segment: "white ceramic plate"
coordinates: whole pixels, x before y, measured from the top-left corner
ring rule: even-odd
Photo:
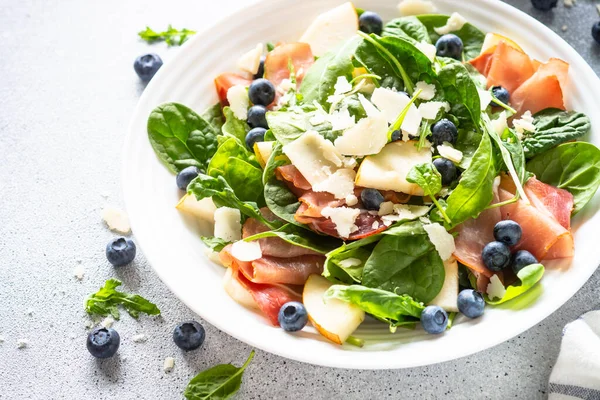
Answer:
[[[123,182],[126,206],[139,245],[158,275],[181,300],[208,322],[231,335],[253,346],[291,359],[332,367],[375,369],[412,367],[436,363],[461,357],[492,347],[530,328],[559,308],[585,283],[600,263],[596,240],[600,232],[600,216],[597,198],[574,220],[576,255],[568,270],[549,269],[537,291],[519,300],[520,311],[504,307],[488,308],[484,316],[474,321],[458,318],[456,326],[442,336],[426,335],[420,328],[414,331],[399,329],[396,334],[389,333],[386,325],[372,321],[363,324],[356,334],[367,341],[363,349],[332,344],[310,329],[299,334],[289,334],[272,326],[261,316],[238,305],[224,291],[221,283],[224,269],[206,260],[197,228],[175,210],[179,195],[174,177],[157,159],[147,139],[146,122],[151,109],[164,102],[173,101],[182,103],[200,112],[217,101],[212,79],[221,72],[235,71],[235,60],[259,41],[294,41],[319,13],[340,4],[344,0],[265,0],[226,18],[206,35],[199,33],[183,46],[172,60],[162,67],[146,89],[133,116],[124,149]],[[592,121],[593,131],[591,141],[600,145],[600,97],[600,81],[583,59],[555,33],[524,13],[497,0],[460,1],[440,0],[435,2],[441,13],[459,12],[482,30],[498,32],[514,39],[531,55],[541,60],[558,57],[570,62],[571,91],[568,96],[569,107],[588,113]],[[379,12],[386,21],[398,16],[395,0],[356,0],[355,5]],[[256,24],[256,20],[265,21],[265,15],[269,24]]]

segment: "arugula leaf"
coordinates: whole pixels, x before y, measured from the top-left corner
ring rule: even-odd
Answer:
[[[123,283],[117,279],[112,278],[106,281],[103,287],[97,292],[90,295],[85,299],[84,306],[87,313],[104,316],[110,315],[115,319],[119,320],[120,314],[117,307],[120,305],[134,318],[138,318],[140,313],[145,313],[149,315],[160,315],[160,311],[157,306],[146,299],[140,296],[117,291],[116,288]]]
[[[451,32],[462,39],[464,46],[464,59],[469,60],[479,56],[485,37],[484,33],[470,23],[466,23],[460,30]],[[419,15],[417,17],[426,28],[429,33],[431,43],[435,44],[440,37],[435,31],[434,28],[444,26],[449,18],[449,16],[443,15]]]
[[[225,122],[225,118],[220,103],[217,103],[212,106],[206,109],[200,116],[211,125],[216,132],[222,132],[222,128]]]
[[[176,173],[189,166],[195,166],[205,170],[208,162],[217,149],[217,137],[219,133],[213,126],[186,106],[176,103],[165,103],[155,108],[150,114],[147,125],[147,129],[150,142],[156,154],[169,170]]]
[[[513,131],[508,128],[506,128],[502,136],[502,144],[507,150],[510,153],[513,165],[520,182],[524,184],[527,178],[527,173],[525,167],[525,154],[522,142],[520,141],[518,137]]]
[[[312,125],[310,121],[319,111],[309,107],[305,107],[305,110],[271,111],[267,112],[266,116],[269,127],[275,138],[284,145],[294,141],[307,131],[316,131],[330,141],[334,141],[338,135],[333,133],[331,124],[327,121],[317,125]]]
[[[244,241],[252,241],[264,238],[273,237],[277,237],[290,244],[308,249],[322,254],[326,254],[339,247],[342,242],[335,238],[328,236],[322,236],[302,229],[292,224],[287,224],[276,230],[259,233],[251,236],[244,239]]]
[[[435,196],[442,188],[442,184],[441,175],[438,170],[434,167],[432,163],[424,163],[413,166],[408,173],[406,179],[409,182],[414,183],[423,189],[425,196],[429,196],[446,222],[449,224],[451,223],[443,208],[438,201]]]
[[[572,111],[566,111],[550,108],[541,111],[535,114],[533,123],[536,128],[535,132],[527,135],[523,140],[523,145],[527,158],[531,158],[548,150],[562,143],[574,140],[583,136],[589,132],[591,125],[589,118],[583,113]]]
[[[423,42],[427,43],[431,43],[430,37],[426,27],[421,22],[417,17],[413,16],[404,17],[393,19],[384,26],[382,34],[383,37],[389,36],[401,38],[411,41],[413,43],[419,43]]]
[[[231,364],[221,364],[201,372],[191,380],[185,390],[184,395],[187,400],[225,400],[230,398],[240,389],[243,374],[255,355],[255,351],[252,350],[246,362],[239,368]]]
[[[513,299],[518,296],[526,292],[533,287],[536,283],[540,281],[544,274],[545,270],[543,264],[532,264],[520,270],[517,275],[521,283],[519,286],[511,285],[506,288],[506,293],[501,299],[493,300],[486,295],[485,294],[485,299],[488,304],[495,305],[501,304]]]
[[[481,116],[479,93],[476,86],[464,65],[460,63],[455,63],[444,66],[438,73],[438,81],[443,90],[443,99],[451,104],[451,113],[457,117],[463,123],[471,123],[478,127]]]
[[[210,237],[202,236],[200,238],[203,243],[213,251],[218,252],[219,252],[225,247],[229,244],[231,243],[220,238],[213,236]]]
[[[147,25],[145,30],[138,32],[138,36],[142,39],[150,43],[161,41],[165,41],[169,46],[182,45],[189,37],[197,32],[185,28],[181,30],[175,29],[169,23],[167,30],[161,32],[157,32],[153,30]]]
[[[244,143],[246,135],[249,132],[250,128],[246,122],[235,117],[232,110],[228,106],[223,108],[223,113],[225,118],[225,122],[222,127],[223,134],[235,137],[241,142]]]
[[[527,163],[526,170],[534,173],[539,180],[553,186],[567,190],[573,195],[574,199],[573,215],[580,211],[594,196],[600,185],[600,150],[592,144],[584,142],[574,142],[562,144],[534,158]]]

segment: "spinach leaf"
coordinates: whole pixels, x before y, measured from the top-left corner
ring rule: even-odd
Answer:
[[[414,16],[405,17],[393,19],[384,26],[382,34],[383,37],[390,36],[406,39],[414,43],[421,43],[419,42],[431,43],[430,37],[426,27],[422,24],[418,18]]]
[[[264,238],[273,237],[277,237],[293,245],[315,251],[322,254],[326,254],[339,247],[342,243],[340,240],[329,236],[322,236],[302,229],[292,224],[287,224],[276,230],[259,233],[243,239],[246,241],[252,241]]]
[[[445,276],[445,271],[443,263],[438,253],[428,237],[420,222],[411,222],[395,227],[393,232],[386,234],[376,245],[363,270],[363,285],[368,287],[381,289],[410,296],[418,301],[429,302],[438,294],[442,287]]]
[[[311,130],[316,131],[329,140],[334,141],[338,135],[333,132],[331,124],[327,121],[317,125],[311,125],[310,120],[319,112],[313,109],[309,111],[292,110],[288,111],[271,111],[267,112],[266,116],[269,127],[275,138],[284,145],[289,143],[300,137],[304,133]]]
[[[469,60],[475,58],[480,54],[485,37],[484,33],[470,23],[466,23],[461,29],[452,33],[460,37],[464,45],[464,59]],[[434,28],[444,26],[450,16],[442,15],[419,15],[417,17],[424,26],[426,27],[430,37],[431,43],[435,44],[440,37],[435,31]]]
[[[592,144],[584,142],[574,142],[560,145],[534,158],[527,163],[527,170],[535,174],[538,179],[553,186],[569,191],[574,196],[574,205],[573,214],[579,212],[592,198],[600,185],[600,150]]]
[[[209,237],[202,236],[200,238],[203,243],[213,251],[218,252],[219,252],[225,247],[229,244],[231,243],[215,236]]]
[[[240,388],[242,381],[242,375],[252,360],[255,354],[253,349],[246,362],[239,368],[231,364],[221,364],[201,372],[191,380],[185,390],[184,395],[187,400],[225,400],[231,398]]]
[[[300,92],[303,97],[303,101],[310,104],[315,100],[323,106],[328,109],[329,105],[327,101],[328,97],[334,93],[334,86],[339,76],[345,76],[350,82],[354,68],[352,60],[354,52],[360,41],[359,37],[355,36],[339,46],[339,47],[321,56],[310,68],[303,79],[300,88]]]
[[[208,162],[217,149],[217,137],[218,133],[209,123],[186,106],[176,103],[165,103],[155,108],[150,114],[147,125],[149,140],[156,154],[169,170],[176,173],[189,166],[195,166],[205,170]]]
[[[217,132],[222,132],[222,128],[225,122],[225,118],[220,103],[216,103],[216,104],[206,109],[200,116],[209,123],[213,128]]]
[[[551,108],[538,112],[534,117],[534,124],[536,128],[535,132],[526,136],[523,140],[523,145],[527,158],[532,158],[562,143],[574,140],[583,136],[589,132],[591,125],[589,118],[583,113],[572,111],[565,111]]]
[[[106,316],[110,314],[113,318],[118,320],[120,316],[117,305],[121,305],[132,317],[137,319],[140,313],[144,313],[150,315],[160,315],[160,311],[157,306],[146,299],[140,296],[117,291],[116,288],[123,283],[116,279],[108,279],[99,291],[88,296],[85,301],[84,305],[87,313],[97,315]]]
[[[481,114],[479,94],[476,86],[466,68],[460,63],[445,65],[438,73],[438,81],[443,90],[443,99],[451,104],[451,113],[457,117],[461,123],[479,125]]]
[[[223,113],[225,117],[225,122],[222,128],[223,134],[232,136],[236,138],[241,142],[244,143],[246,135],[249,132],[250,128],[246,122],[237,118],[233,113],[229,106],[223,109]]]
[[[488,90],[487,87],[487,78],[478,71],[475,67],[468,63],[464,63],[466,64],[463,64],[477,88],[481,89],[482,90]]]
[[[491,300],[486,294],[485,299],[488,304],[495,305],[501,304],[513,299],[518,296],[526,292],[533,287],[536,283],[540,281],[544,274],[545,270],[543,264],[532,264],[520,270],[517,275],[521,283],[520,285],[511,285],[507,287],[504,295],[501,299]]]
[[[423,189],[425,196],[429,196],[446,222],[449,224],[451,223],[443,208],[438,201],[435,196],[442,188],[442,184],[441,175],[438,170],[434,167],[432,163],[424,163],[413,166],[408,173],[406,179],[409,182],[414,183]]]
[[[472,124],[463,124],[458,125],[458,138],[455,147],[457,149],[463,153],[463,158],[458,166],[464,170],[468,169],[471,163],[474,154],[478,148],[481,141],[482,134],[480,130],[474,128]]]
[[[342,246],[328,254],[325,262],[323,276],[331,280],[335,280],[346,283],[361,283],[364,265],[372,252],[362,247],[358,247],[347,249]]]

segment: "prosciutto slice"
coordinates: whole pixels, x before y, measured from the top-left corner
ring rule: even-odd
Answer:
[[[287,43],[278,46],[267,54],[265,61],[264,68],[265,72],[264,77],[270,81],[277,87],[284,79],[289,79],[290,73],[287,63],[291,62],[295,70],[297,84],[299,85],[308,70],[314,62],[314,57],[312,53],[310,45],[305,43]]]

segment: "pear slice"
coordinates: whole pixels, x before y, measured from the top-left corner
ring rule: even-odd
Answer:
[[[510,46],[522,52],[523,52],[522,48],[518,44],[512,40],[504,36],[497,33],[488,33],[485,37],[480,54],[484,54],[488,50],[495,46],[500,42],[503,41]]]
[[[273,150],[273,146],[274,142],[270,141],[265,142],[256,142],[253,149],[259,163],[264,169]]]
[[[216,211],[216,207],[213,202],[211,198],[205,198],[201,200],[197,200],[194,195],[188,194],[184,195],[176,206],[176,208],[180,211],[191,214],[200,219],[206,221],[210,223],[214,223],[214,212]]]
[[[458,312],[457,301],[459,289],[458,265],[456,260],[452,257],[444,262],[445,272],[445,278],[443,286],[441,290],[438,294],[429,304],[439,306],[449,312]]]
[[[355,35],[358,29],[358,18],[355,7],[349,1],[343,4],[319,15],[308,28],[301,37],[299,41],[310,44],[313,55],[319,57],[332,50],[342,43]]]

